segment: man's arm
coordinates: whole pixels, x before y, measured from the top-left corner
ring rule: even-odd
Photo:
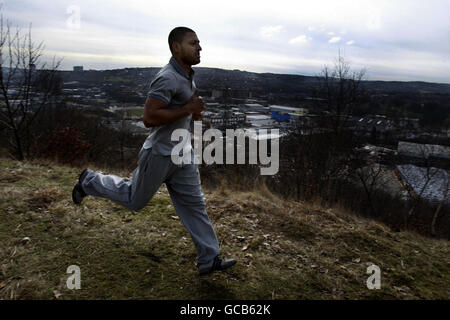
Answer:
[[[205,109],[203,100],[198,97],[198,92],[196,92],[191,98],[187,104],[180,108],[174,109],[166,109],[166,104],[160,100],[154,98],[148,97],[145,104],[143,119],[144,125],[147,127],[159,126],[173,122],[178,119],[189,115],[195,113],[201,113]]]

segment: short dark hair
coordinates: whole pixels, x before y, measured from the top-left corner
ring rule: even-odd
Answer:
[[[176,27],[169,33],[168,40],[170,51],[173,52],[172,50],[172,46],[173,42],[176,42],[181,43],[185,35],[185,34],[190,32],[195,33],[192,29],[185,27]]]

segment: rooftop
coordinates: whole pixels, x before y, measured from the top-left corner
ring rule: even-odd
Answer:
[[[413,156],[421,158],[427,158],[431,156],[442,158],[450,158],[450,147],[445,146],[441,145],[423,144],[413,143],[411,142],[399,141],[398,146],[398,153],[401,154]]]
[[[447,185],[449,180],[449,173],[445,170],[431,167],[427,168],[420,167],[408,164],[409,165],[397,165],[397,169],[405,181],[414,191],[414,193],[423,198],[433,202],[440,202],[445,197],[448,204],[450,201],[450,189]]]

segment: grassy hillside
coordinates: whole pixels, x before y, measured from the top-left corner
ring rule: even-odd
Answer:
[[[0,159],[0,299],[265,299],[448,299],[450,295],[449,241],[428,239],[408,232],[395,233],[379,223],[349,215],[338,208],[324,208],[308,203],[288,202],[274,196],[264,189],[246,192],[238,192],[221,188],[214,190],[204,190],[209,214],[218,236],[224,256],[237,258],[239,263],[228,271],[199,277],[195,265],[195,251],[189,235],[176,215],[166,189],[162,187],[145,209],[138,213],[127,210],[106,200],[88,197],[80,207],[72,204],[71,191],[80,170],[42,162],[18,162]],[[381,270],[381,290],[370,290],[366,288],[367,266],[377,264]],[[66,288],[67,268],[71,265],[78,265],[81,270],[81,290],[70,290]]]

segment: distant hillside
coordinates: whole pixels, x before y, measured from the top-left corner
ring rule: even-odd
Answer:
[[[394,232],[380,223],[350,215],[337,208],[324,208],[316,204],[288,201],[277,198],[264,188],[242,192],[227,189],[205,190],[208,211],[218,236],[224,256],[237,258],[238,264],[228,271],[199,278],[195,265],[195,251],[189,235],[177,217],[165,186],[161,188],[149,204],[138,214],[103,199],[88,197],[80,207],[72,204],[71,191],[80,170],[44,162],[17,162],[0,158],[0,299],[447,299],[450,295],[449,241],[429,239],[407,232]],[[81,290],[69,290],[66,286],[69,265],[78,265],[81,271]],[[367,268],[373,264],[381,269],[381,289],[369,290],[366,285],[368,277]],[[113,172],[123,176],[130,172]]]
[[[450,94],[450,84],[436,83],[426,82],[412,81],[408,82],[396,81],[365,81],[366,85],[370,90],[389,93],[412,93],[410,92],[419,93],[425,93],[446,94]]]
[[[202,88],[221,87],[229,87],[233,89],[246,89],[268,93],[277,93],[300,94],[311,95],[311,89],[316,85],[317,81],[316,77],[310,76],[284,74],[264,73],[258,73],[236,70],[229,70],[216,68],[194,67],[197,73],[196,78],[197,86]],[[102,83],[106,78],[120,74],[122,76],[128,77],[135,82],[148,84],[160,68],[156,67],[150,68],[131,68],[95,71],[85,71],[81,73],[77,73],[70,71],[61,71],[64,81],[83,80],[88,80]],[[383,93],[429,93],[450,94],[450,84],[423,82],[414,81],[410,82],[402,81],[364,81],[366,88],[374,92]]]
[[[213,68],[203,68],[199,67],[194,69],[198,71],[198,83],[206,86],[206,81],[222,83],[224,86],[230,83],[235,83],[238,85],[237,90],[244,82],[244,86],[248,86],[252,89],[256,89],[260,88],[267,92],[285,92],[292,93],[301,90],[308,91],[317,84],[317,78],[313,76],[296,75],[286,74],[262,73],[258,73],[236,70],[228,70]],[[366,88],[373,91],[386,92],[390,93],[395,92],[402,93],[413,92],[417,93],[421,92],[434,93],[450,94],[450,84],[446,84],[414,81],[413,82],[399,81],[364,81]]]

